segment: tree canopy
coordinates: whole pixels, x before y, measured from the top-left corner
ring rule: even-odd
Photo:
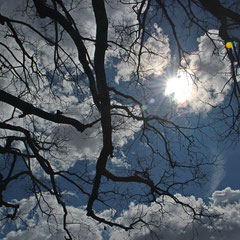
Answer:
[[[0,155],[0,193],[1,221],[3,226],[29,218],[37,217],[35,213],[46,215],[46,224],[55,236],[64,229],[65,239],[79,239],[71,230],[76,224],[80,228],[88,224],[78,218],[78,214],[90,217],[88,228],[94,222],[128,231],[145,228],[151,233],[156,228],[161,228],[161,223],[148,215],[144,208],[138,207],[134,216],[123,215],[125,222],[117,220],[123,210],[133,203],[140,206],[154,204],[158,210],[160,218],[165,216],[164,203],[169,202],[188,214],[189,221],[210,222],[219,214],[206,207],[204,201],[195,205],[185,199],[191,188],[200,187],[207,182],[212,166],[218,163],[218,156],[209,156],[206,149],[211,137],[219,141],[230,139],[236,142],[239,136],[240,95],[239,78],[240,52],[240,1],[208,0],[131,0],[108,1],[100,0],[22,0],[1,2],[0,25]],[[21,199],[28,199],[32,206],[29,210]],[[81,206],[76,212],[72,212],[72,205]]]

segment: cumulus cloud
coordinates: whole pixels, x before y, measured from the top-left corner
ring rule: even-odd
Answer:
[[[112,158],[111,159],[111,163],[117,167],[125,167],[123,168],[128,169],[132,166],[130,164],[125,161],[125,160],[121,158],[122,159],[114,157]]]
[[[5,103],[1,102],[0,101],[0,106],[1,110],[0,115],[0,120],[2,120],[3,121],[8,119],[11,118],[12,113],[13,111],[13,107],[12,107]]]
[[[113,53],[112,54],[121,60],[119,55],[123,56],[125,55],[131,57],[127,57],[125,61],[121,61],[115,66],[116,72],[115,81],[118,85],[120,81],[129,81],[134,74],[136,73],[138,68],[138,72],[140,78],[145,79],[145,77],[152,74],[159,75],[163,72],[170,60],[170,51],[169,40],[167,36],[163,32],[161,28],[155,23],[153,34],[149,36],[144,44],[143,48],[141,49],[141,44],[138,40],[136,44],[135,42],[135,47],[132,54],[127,53],[121,50],[120,49],[119,54]],[[140,48],[141,50],[141,59],[139,62],[139,58]],[[128,41],[126,45],[131,45]],[[131,41],[135,41],[134,37]],[[137,67],[139,63],[139,68]]]
[[[240,199],[240,190],[233,190],[229,187],[228,187],[221,191],[215,191],[212,195],[211,200],[213,201],[213,205],[222,207],[226,207],[228,205],[234,205],[238,203],[239,203]]]
[[[230,63],[226,55],[226,50],[224,45],[218,34],[218,30],[209,30],[208,35],[205,34],[197,39],[198,41],[198,51],[191,54],[188,59],[191,72],[195,85],[192,95],[188,103],[192,111],[197,111],[210,110],[211,106],[215,106],[222,103],[226,94],[231,86],[227,83],[230,76]]]
[[[212,226],[206,219],[202,219],[202,224],[196,221],[192,221],[191,217],[186,210],[178,206],[166,196],[163,202],[161,198],[157,199],[161,204],[153,203],[149,205],[133,203],[130,203],[129,208],[123,211],[121,215],[116,220],[118,223],[129,224],[140,217],[145,221],[151,223],[150,225],[144,225],[142,221],[135,225],[135,229],[128,232],[114,228],[107,227],[110,240],[136,240],[157,239],[178,240],[193,239],[204,240],[208,239],[215,240],[238,240],[240,232],[240,190],[234,190],[229,187],[221,191],[215,191],[212,195],[209,202],[206,206],[210,212],[216,212],[221,215],[218,219],[213,219]],[[33,196],[28,199],[23,199],[19,202],[20,206],[18,214],[19,218],[15,219],[15,231],[8,231],[8,225],[4,224],[1,230],[4,240],[29,239],[34,235],[36,240],[50,239],[48,240],[63,239],[66,234],[62,227],[63,211],[54,198],[47,194],[42,195],[48,200],[49,206],[40,198],[42,210],[50,214],[47,218],[36,205],[36,201]],[[81,207],[76,207],[68,206],[68,210],[69,214],[67,218],[68,228],[75,239],[102,239],[102,234],[104,230],[104,226],[95,222],[86,216],[86,211]],[[201,198],[196,199],[194,196],[186,197],[176,194],[180,200],[190,204],[196,208],[200,208],[204,203]],[[111,220],[117,212],[113,208],[99,213],[101,217]],[[4,214],[1,208],[0,215]]]
[[[100,120],[98,122],[91,127],[86,129],[84,132],[80,132],[71,126],[54,124],[50,125],[48,129],[44,130],[45,133],[51,141],[59,142],[60,152],[57,148],[55,153],[51,153],[56,157],[51,159],[51,163],[54,168],[67,170],[75,164],[80,159],[96,160],[102,148],[102,133]],[[118,111],[112,109],[112,118],[113,138],[112,136],[113,145],[115,149],[123,147],[130,140],[134,138],[134,134],[140,130],[143,123],[126,116],[126,112],[118,110]],[[73,99],[69,106],[63,114],[66,116],[76,119],[85,124],[93,122],[100,119],[100,114],[93,102],[93,99],[90,97],[85,99],[82,103],[78,103]],[[128,168],[129,164],[125,161],[126,157],[120,158],[116,158],[112,159],[112,164],[123,167]],[[47,121],[40,119],[36,119],[36,124],[39,128],[42,126],[48,126]],[[131,112],[137,115],[141,113],[138,107],[131,107]],[[39,168],[36,168],[36,172],[38,172]],[[63,160],[68,158],[68,161]],[[116,104],[115,100],[114,104]],[[118,103],[119,107],[120,103]]]
[[[232,190],[231,188],[227,188],[221,191],[215,191],[212,196],[210,201],[206,206],[211,213],[215,212],[220,214],[220,218],[213,220],[212,225],[203,219],[203,223],[193,222],[190,216],[184,209],[174,204],[172,200],[165,198],[164,202],[160,205],[153,203],[149,205],[139,205],[135,203],[131,203],[128,210],[122,211],[122,216],[117,219],[118,222],[127,224],[141,216],[143,220],[152,224],[153,225],[144,225],[143,223],[139,223],[134,230],[131,230],[130,233],[115,229],[111,230],[110,238],[111,240],[118,239],[126,240],[161,239],[173,240],[178,239],[178,240],[191,239],[196,239],[200,240],[211,239],[225,240],[229,239],[234,240],[238,240],[240,232],[240,218],[239,214],[240,206],[240,190]],[[189,197],[184,197],[178,194],[177,193],[178,198],[185,202],[191,203],[191,205],[197,208],[204,204],[201,198],[197,199],[193,196]]]
[[[43,197],[38,199],[41,205],[41,209],[37,206],[37,202],[35,198],[31,197],[28,199],[23,199],[19,202],[20,206],[18,216],[14,222],[15,226],[15,230],[7,233],[3,239],[4,240],[15,240],[20,239],[27,240],[32,239],[41,240],[46,240],[44,239],[52,240],[63,239],[66,234],[63,228],[63,211],[61,207],[57,204],[56,199],[48,194],[43,194]],[[91,219],[86,216],[86,211],[82,209],[69,206],[68,209],[67,226],[72,235],[74,239],[78,239],[101,240],[101,228]],[[3,224],[1,229],[1,233],[5,232],[8,224]],[[47,203],[43,201],[45,197],[47,199]],[[42,211],[46,213],[48,215],[43,215]],[[1,210],[0,214],[2,214]]]
[[[81,83],[80,90],[82,96],[78,98],[70,77],[64,67],[60,74],[53,71],[55,67],[54,62],[54,47],[48,44],[33,31],[26,27],[19,24],[13,24],[20,36],[24,34],[24,41],[23,46],[30,56],[35,56],[38,67],[41,73],[41,77],[34,74],[30,60],[26,58],[24,63],[30,74],[30,77],[25,78],[23,68],[19,67],[19,74],[27,83],[23,83],[12,74],[5,76],[6,81],[0,83],[0,88],[2,89],[8,86],[6,90],[17,97],[20,93],[22,99],[33,104],[33,105],[51,113],[56,113],[57,109],[61,111],[67,116],[73,117],[84,123],[88,123],[99,118],[99,114],[89,95],[89,89],[84,81]],[[26,117],[24,120],[17,117],[21,112],[19,110],[12,120],[7,123],[24,127],[37,134],[36,129],[40,129],[42,137],[51,142],[53,138],[49,137],[54,134],[54,138],[65,143],[69,147],[67,152],[68,158],[72,160],[62,165],[63,170],[73,165],[76,160],[86,155],[90,158],[96,157],[100,150],[102,137],[100,123],[96,124],[93,128],[87,129],[84,133],[80,133],[71,127],[64,126],[55,124],[37,117]],[[8,4],[1,2],[1,6],[4,11],[3,14],[9,17],[27,22],[44,34],[50,39],[54,39],[55,30],[53,31],[54,26],[50,24],[46,24],[49,29],[42,27],[50,20],[38,18],[34,8],[26,8],[26,4],[21,1],[17,5],[11,0]],[[84,37],[95,38],[95,19],[90,2],[84,0],[79,4],[74,2],[71,6],[66,1],[66,8],[69,9],[72,16],[75,20],[80,32]],[[129,139],[133,138],[134,133],[140,129],[141,124],[132,120],[127,120],[119,116],[113,116],[113,129],[114,127],[113,140],[115,146],[122,146],[127,143]],[[2,26],[5,30],[1,32],[3,42],[11,49],[15,49],[14,53],[15,57],[12,56],[6,47],[1,46],[1,51],[10,59],[13,66],[22,61],[23,55],[19,47],[14,38],[4,38],[6,28]],[[122,22],[125,15],[123,10],[134,11],[127,5],[113,2],[106,5],[109,21]],[[60,44],[68,54],[70,54],[74,61],[69,64],[78,64],[79,60],[75,59],[77,56],[77,51],[72,43],[65,34]],[[11,117],[13,108],[6,104],[2,104],[3,108],[0,116],[3,121]],[[73,67],[68,67],[69,59],[59,48],[59,54],[70,72]],[[89,55],[93,56],[94,43],[90,46],[85,40],[86,47],[89,51]],[[110,27],[109,32],[109,40],[114,34],[114,29]],[[151,46],[158,48],[148,39],[148,46],[151,51]],[[136,14],[130,14],[133,22],[137,19]],[[22,14],[25,7],[28,14]],[[30,88],[30,92],[25,88],[28,84]],[[157,34],[162,35],[159,29],[157,29]],[[8,80],[12,78],[12,83]],[[34,127],[32,123],[34,118]],[[53,160],[53,168],[55,164]]]

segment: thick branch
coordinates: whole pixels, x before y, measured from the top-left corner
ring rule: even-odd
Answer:
[[[55,114],[49,113],[45,111],[35,107],[33,105],[22,100],[2,90],[0,90],[0,101],[4,102],[16,108],[17,108],[23,112],[23,115],[31,114],[50,121],[61,124],[67,124],[71,125],[77,129],[78,131],[82,132],[87,128],[92,126],[95,122],[93,123],[84,125],[77,120],[69,117],[64,116],[61,114]]]
[[[217,18],[217,19],[222,20],[222,18],[228,17],[231,18],[237,22],[240,23],[240,16],[239,14],[235,12],[230,9],[226,8],[221,4],[219,0],[210,0],[212,1],[206,0],[199,0],[199,2],[203,5],[204,9],[205,9],[211,13],[211,14]]]
[[[37,11],[42,18],[49,17],[49,18],[54,20],[60,24],[67,32],[74,42],[78,50],[78,56],[79,60],[82,65],[85,72],[88,77],[90,85],[91,93],[92,93],[94,102],[99,109],[99,101],[95,84],[95,79],[92,71],[89,65],[89,63],[87,59],[87,54],[88,56],[87,50],[83,42],[83,40],[78,30],[76,29],[72,26],[72,22],[70,22],[60,13],[59,12],[44,5],[43,1],[39,0],[34,0],[34,3]]]
[[[93,208],[94,201],[98,198],[98,193],[101,182],[101,178],[106,166],[107,161],[109,156],[112,156],[113,149],[112,142],[112,131],[110,107],[110,101],[109,92],[106,80],[105,70],[104,66],[105,62],[105,52],[107,48],[108,21],[104,4],[104,0],[92,0],[92,3],[96,20],[97,29],[96,32],[96,46],[94,60],[94,64],[99,95],[99,97],[101,104],[100,108],[101,112],[101,122],[103,134],[103,147],[100,155],[97,162],[96,169],[96,174],[91,195],[89,199],[87,207],[88,215],[96,219],[98,219],[94,213]]]

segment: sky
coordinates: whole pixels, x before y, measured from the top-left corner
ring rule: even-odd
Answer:
[[[101,224],[86,216],[86,198],[74,187],[62,180],[58,182],[62,189],[69,213],[67,217],[69,228],[75,239],[123,240],[162,239],[202,239],[238,240],[240,233],[240,183],[239,179],[240,161],[240,142],[233,137],[221,142],[217,141],[216,129],[220,133],[226,129],[224,122],[217,122],[213,128],[203,127],[202,131],[191,131],[199,141],[199,152],[210,160],[217,160],[217,165],[204,167],[209,173],[207,182],[198,189],[194,184],[187,187],[184,192],[173,192],[177,198],[199,209],[203,206],[211,213],[217,214],[221,217],[212,220],[212,226],[207,218],[203,218],[202,222],[192,221],[191,214],[184,208],[180,207],[168,196],[158,197],[157,201],[162,204],[139,202],[137,197],[126,201],[120,205],[119,198],[108,202],[115,207],[110,208],[104,207],[99,203],[96,208],[100,216],[122,224],[131,224],[132,220],[141,217],[146,222],[152,223],[151,228],[139,222],[134,229],[127,232],[123,230]],[[208,35],[192,27],[190,36],[181,26],[184,14],[176,9],[171,13],[176,22],[176,28],[187,54],[188,72],[178,67],[177,49],[170,29],[164,19],[159,25],[158,14],[151,27],[152,36],[145,39],[145,48],[158,54],[142,53],[142,66],[139,81],[145,88],[130,84],[137,70],[134,64],[138,59],[134,53],[125,61],[121,61],[120,55],[124,58],[124,51],[118,49],[112,44],[106,54],[106,64],[107,80],[110,85],[143,101],[142,110],[150,114],[160,114],[180,124],[190,124],[194,126],[198,119],[202,126],[214,121],[214,110],[211,106],[224,104],[231,87],[225,84],[229,77],[230,62],[226,56],[226,49],[219,36],[216,22],[211,18]],[[36,199],[30,191],[27,180],[23,179],[11,185],[4,195],[5,199],[20,204],[18,218],[13,222],[3,217],[7,210],[0,207],[0,238],[4,240],[31,239],[63,239],[66,234],[62,227],[63,219],[63,211],[54,197],[45,192],[39,198],[42,209],[37,204]],[[84,166],[91,177],[94,176],[95,163],[102,146],[100,123],[81,133],[68,126],[58,125],[36,117],[33,124],[43,139],[56,141],[61,149],[53,156],[46,154],[46,157],[51,157],[51,163],[54,169],[77,171],[80,168],[84,176]],[[78,119],[84,123],[94,121],[99,118],[99,114],[88,91],[86,79],[82,77],[81,95],[71,81],[66,81],[71,77],[66,74],[63,82],[57,78],[53,79],[53,93],[60,97],[55,99],[48,91],[49,83],[45,78],[36,89],[31,82],[32,95],[21,96],[22,98],[49,112],[56,112],[56,105],[66,116]],[[116,174],[131,173],[135,158],[140,159],[142,166],[149,166],[150,155],[144,144],[136,143],[140,138],[141,122],[118,115],[114,115],[112,121],[114,127],[113,144],[118,151],[106,166]],[[127,47],[132,44],[132,39],[128,39],[118,25],[121,21],[127,26],[136,23],[137,19],[129,5],[119,4],[110,0],[106,7],[109,20],[109,41],[122,38],[123,47]],[[47,77],[53,68],[53,55],[44,49],[50,49],[43,40],[39,40],[37,35],[29,31],[24,33],[27,41],[34,43],[33,46],[26,44],[26,48],[30,54],[35,52],[39,58],[39,66]],[[95,36],[95,20],[88,1],[84,0],[71,13],[84,36],[89,39]],[[24,6],[23,1],[0,1],[0,14],[23,21],[33,13],[23,14],[19,10]],[[7,77],[1,76],[0,88],[16,96],[24,87],[23,83],[12,84]],[[72,41],[67,35],[63,35],[62,47],[73,54],[71,64],[78,61]],[[14,50],[16,43],[12,38],[6,38],[6,26],[0,26],[0,41]],[[1,102],[0,120],[4,121],[12,116],[13,108],[7,104]],[[44,182],[47,178],[36,160],[32,159],[32,168],[35,175]],[[177,142],[172,149],[175,159],[184,162],[185,153]],[[16,117],[9,122],[32,129],[31,118],[25,121]],[[133,193],[139,191],[138,186],[125,186],[115,184],[120,193],[129,191]],[[41,29],[45,23],[43,19],[33,18],[32,26]],[[17,62],[1,44],[1,53],[9,57],[9,61],[13,64]],[[7,174],[5,166],[7,161],[2,155],[0,169],[3,176]],[[137,115],[142,111],[138,106],[128,105],[131,112]],[[94,54],[94,44],[87,42],[90,59]],[[157,137],[150,139],[160,150],[163,146]],[[81,79],[82,67],[78,66],[77,72],[73,72],[74,77]],[[155,177],[164,166],[158,165],[152,173]],[[188,179],[188,173],[180,172],[179,180]],[[177,135],[172,135],[160,128],[173,142]],[[105,184],[101,190],[113,189],[105,179]],[[16,50],[14,55],[21,60],[21,52]],[[240,39],[236,30],[239,26],[230,33]],[[133,51],[139,51],[140,46],[135,44]],[[114,98],[114,104],[125,104]],[[20,161],[16,168],[19,172],[22,167]],[[199,80],[196,85],[192,80],[191,76]],[[210,17],[204,12],[199,12],[204,17]],[[47,219],[42,210],[49,214]],[[44,32],[52,38],[51,32]],[[22,144],[15,146],[24,149]],[[151,13],[154,17],[155,11],[151,9]],[[32,72],[30,78],[35,79]],[[181,143],[186,144],[184,138]]]

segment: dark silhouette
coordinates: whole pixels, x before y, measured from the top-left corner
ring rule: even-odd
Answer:
[[[152,226],[155,222],[144,222],[141,214],[128,225],[107,219],[98,214],[99,210],[127,206],[130,201],[145,203],[158,202],[158,197],[167,196],[191,215],[194,220],[200,221],[204,218],[216,217],[205,209],[196,209],[188,203],[183,202],[173,194],[180,192],[184,194],[185,188],[191,184],[201,186],[207,179],[206,169],[215,162],[207,158],[202,149],[199,136],[205,129],[198,117],[184,119],[173,113],[169,103],[158,106],[159,97],[153,107],[146,105],[155,94],[149,85],[151,68],[146,65],[156,57],[160,57],[156,63],[168,65],[166,52],[163,48],[167,45],[167,39],[158,39],[156,27],[162,27],[169,35],[171,43],[177,50],[178,67],[184,70],[188,68],[188,52],[182,39],[181,32],[186,36],[192,32],[208,35],[208,30],[214,27],[218,29],[223,45],[229,41],[233,41],[234,45],[232,49],[228,49],[225,57],[229,59],[230,67],[230,74],[228,83],[231,87],[224,106],[213,106],[219,114],[217,120],[225,120],[228,127],[219,137],[239,136],[240,93],[238,71],[240,60],[239,39],[235,36],[231,36],[230,26],[240,27],[240,14],[234,8],[238,4],[224,5],[218,0],[211,1],[205,0],[182,1],[148,0],[128,2],[117,1],[121,17],[116,20],[116,16],[110,14],[117,9],[116,3],[101,0],[93,0],[86,7],[82,1],[73,1],[54,0],[48,1],[32,0],[26,2],[19,17],[2,12],[0,16],[1,32],[0,76],[4,80],[0,88],[0,99],[7,113],[0,117],[0,151],[2,164],[0,178],[0,207],[5,207],[9,212],[2,220],[9,218],[13,220],[17,218],[19,205],[5,200],[12,183],[26,181],[30,190],[36,198],[40,207],[45,191],[54,196],[63,210],[63,227],[67,235],[66,239],[74,239],[67,224],[68,206],[64,194],[66,185],[71,186],[85,203],[87,215],[98,222],[128,230],[134,229],[137,224]],[[128,166],[123,165],[120,171],[111,166],[113,157],[127,162]],[[175,9],[183,14],[182,20],[186,29],[179,29],[178,21],[174,14]],[[121,66],[125,64],[118,75],[120,83],[116,83],[115,74]],[[72,167],[70,163],[76,156],[72,151],[76,151],[80,159],[75,161]],[[68,109],[74,109],[77,114],[67,115]],[[85,11],[92,26],[82,17]],[[71,167],[60,167],[68,163]],[[218,54],[218,46],[213,54]],[[192,79],[198,83],[193,73]],[[24,189],[18,189],[23,195]],[[135,21],[130,20],[134,15]],[[94,34],[91,29],[96,29]]]

